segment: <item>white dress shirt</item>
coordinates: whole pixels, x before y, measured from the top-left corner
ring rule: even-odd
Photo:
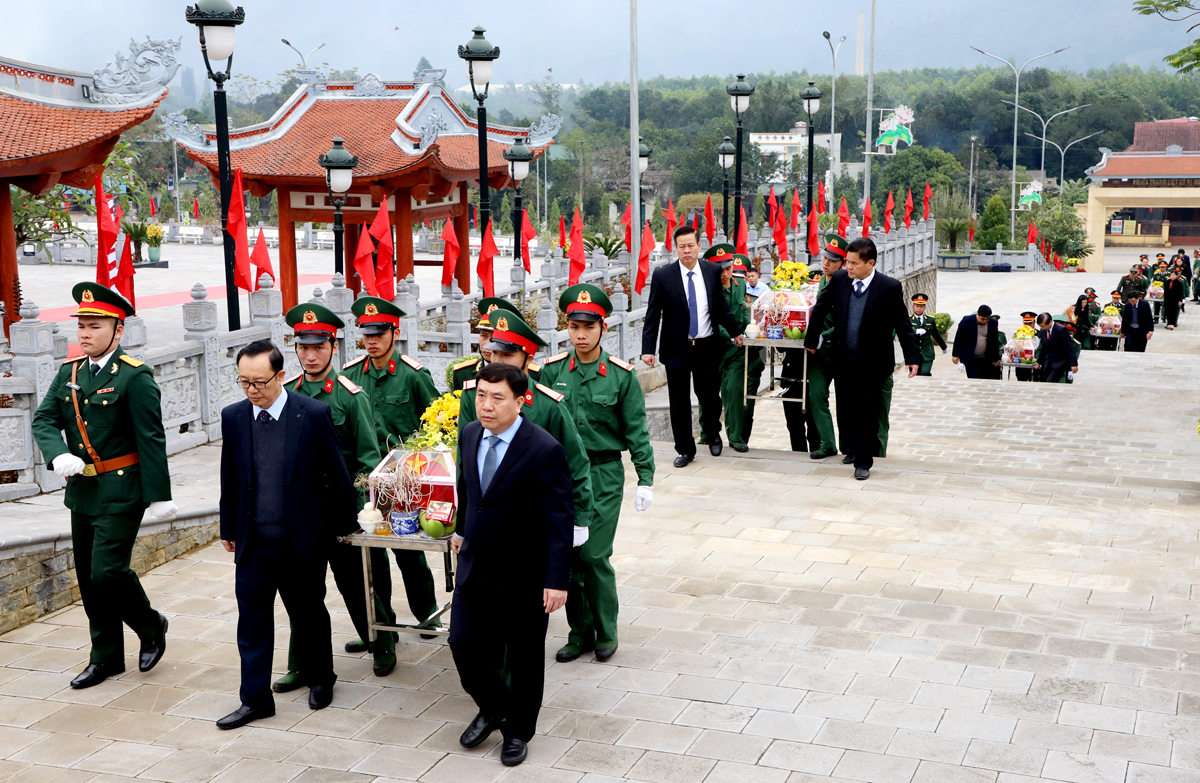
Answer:
[[[496,465],[497,469],[503,460],[508,448],[520,427],[522,422],[522,417],[518,415],[513,424],[506,430],[498,435],[494,435],[485,429],[479,447],[477,457],[477,467],[480,478],[482,482],[484,465],[489,446],[496,452]],[[499,438],[495,442],[488,440],[492,437]]]
[[[852,290],[857,292],[860,282],[862,285],[862,291],[864,292],[867,290],[875,275],[874,269],[873,268],[868,277],[861,281],[852,279]]]
[[[264,409],[252,404],[252,418],[257,419],[259,414],[262,410],[266,410],[273,420],[279,421],[287,401],[288,393],[286,389],[282,389],[280,394],[269,408]]]
[[[697,300],[697,317],[698,330],[695,336],[697,339],[710,337],[713,333],[708,303],[707,291],[700,266],[702,262],[698,261],[691,271],[681,261],[679,265],[685,298],[687,298],[689,285],[689,273],[694,272],[693,277]]]
[[[98,374],[109,362],[116,350],[115,348],[99,359],[96,359],[89,357],[89,373],[94,374]],[[92,366],[99,366],[101,370],[91,370]]]

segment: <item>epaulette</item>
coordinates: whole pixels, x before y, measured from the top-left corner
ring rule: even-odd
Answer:
[[[529,362],[526,366],[529,371],[541,373],[540,372],[543,366],[533,362]]]
[[[477,383],[477,379],[472,378],[464,382],[463,389],[464,392],[468,390],[474,389]]]
[[[61,364],[66,365],[88,358],[86,355],[81,355],[76,357],[66,359]]]
[[[615,356],[610,355],[609,359],[610,363],[623,369],[632,372],[634,368],[631,364]]]
[[[400,358],[405,363],[415,370],[419,370],[423,368],[423,363],[419,362],[404,354],[402,354]]]
[[[302,373],[295,376],[288,378],[283,381],[283,385],[287,385],[292,383],[302,378],[303,374]]]
[[[453,366],[453,371],[457,371],[469,367],[476,365],[481,360],[477,358],[467,359]]]
[[[347,377],[343,375],[338,375],[337,380],[349,391],[354,394],[361,393],[362,389]]]
[[[539,383],[535,383],[535,387],[544,394],[557,402],[560,402],[566,398],[561,394]]]
[[[565,351],[545,359],[543,363],[544,365],[548,365],[565,359],[570,355],[570,351]]]
[[[133,367],[140,367],[144,365],[144,362],[126,354],[123,354],[118,357],[127,364]]]
[[[348,362],[343,366],[342,370],[348,369],[352,367],[357,364],[361,364],[366,362],[370,360],[369,354],[367,356],[354,359]]]

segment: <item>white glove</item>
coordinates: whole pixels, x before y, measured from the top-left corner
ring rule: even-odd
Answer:
[[[823,334],[822,336],[819,336],[818,344],[817,349],[818,350],[823,346],[824,340]]]
[[[944,347],[941,350],[942,354],[945,355],[948,353],[948,348]]]
[[[173,501],[158,501],[150,504],[145,513],[146,517],[152,521],[168,521],[174,518],[177,513],[177,508]]]
[[[54,458],[51,467],[52,471],[64,479],[82,473],[85,467],[84,461],[78,457],[69,453],[64,453]]]
[[[923,336],[927,333],[925,329],[922,328],[920,329],[915,330],[915,334],[919,336]]]
[[[653,492],[651,487],[647,486],[638,486],[635,501],[635,510],[639,512],[647,510],[653,501]]]
[[[965,370],[965,364],[964,364],[960,362],[957,366],[960,372],[964,372]]]
[[[1070,371],[1068,371],[1066,375],[1066,377],[1068,381],[1072,381],[1074,377],[1074,373]]]
[[[589,529],[586,527],[574,526],[573,533],[573,547],[580,547],[589,539]]]

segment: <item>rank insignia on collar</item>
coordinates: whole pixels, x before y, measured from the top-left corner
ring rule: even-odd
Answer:
[[[598,375],[606,377],[607,375],[607,366],[605,362],[601,361],[598,366]]]
[[[115,361],[111,366],[110,370],[110,374],[115,375],[117,374],[118,370],[118,365]]]
[[[329,393],[333,391],[334,387],[334,379],[331,377],[326,379],[323,389],[324,393]]]
[[[389,361],[387,369],[390,374],[395,374],[396,367],[396,363],[394,359]]]
[[[532,390],[528,390],[524,398],[524,404],[527,405],[532,406],[533,402],[533,394]]]
[[[575,357],[571,357],[569,364],[568,371],[572,372],[575,366]]]

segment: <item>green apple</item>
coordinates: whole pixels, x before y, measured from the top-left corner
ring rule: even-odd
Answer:
[[[427,534],[434,538],[443,538],[447,533],[445,526],[439,521],[425,519],[422,526]]]
[[[784,333],[786,338],[793,340],[800,339],[802,336],[802,332],[799,328],[795,327],[790,327],[786,329]]]

